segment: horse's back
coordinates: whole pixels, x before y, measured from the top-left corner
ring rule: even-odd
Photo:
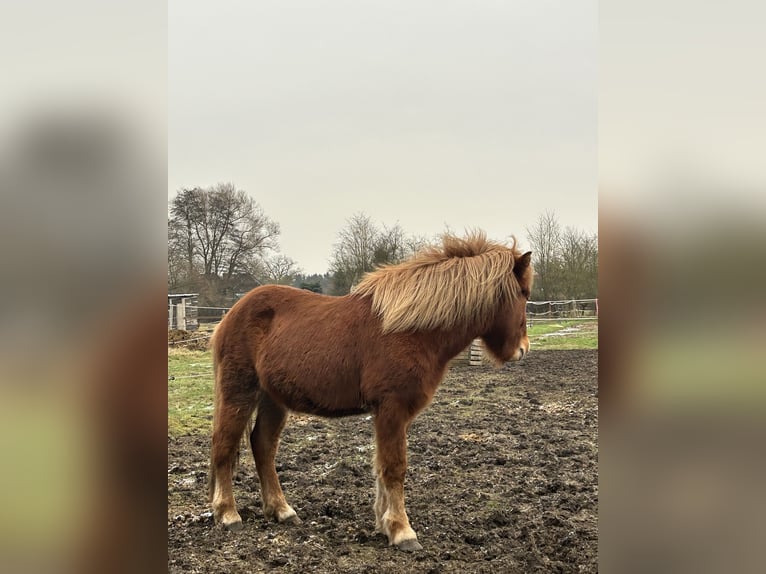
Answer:
[[[327,416],[349,414],[363,411],[360,387],[365,340],[369,342],[368,331],[375,326],[369,315],[369,304],[352,297],[333,297],[283,286],[263,286],[252,291],[238,302],[225,317],[216,333],[214,347],[215,360],[237,370],[254,370],[264,390],[293,410],[323,414]]]
[[[269,335],[276,331],[290,330],[294,332],[300,330],[310,335],[317,330],[329,330],[345,323],[356,323],[360,316],[360,306],[349,297],[336,297],[319,294],[306,290],[280,285],[265,285],[252,290],[234,305],[221,323],[220,328],[225,331],[248,329],[246,333],[260,335]]]

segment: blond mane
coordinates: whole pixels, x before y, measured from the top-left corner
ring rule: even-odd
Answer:
[[[381,319],[384,333],[410,331],[449,329],[459,325],[477,325],[486,323],[496,311],[499,301],[512,301],[518,296],[519,285],[512,271],[515,261],[521,255],[514,240],[512,247],[488,240],[483,232],[475,231],[462,238],[447,234],[442,236],[442,246],[428,246],[410,259],[400,264],[385,266],[366,275],[353,292],[352,297],[372,297],[372,309]]]

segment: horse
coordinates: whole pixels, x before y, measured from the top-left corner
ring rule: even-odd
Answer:
[[[521,253],[514,238],[512,246],[488,240],[482,231],[472,231],[462,238],[445,233],[440,245],[429,246],[402,263],[381,267],[365,275],[350,295],[330,296],[286,286],[267,285],[254,288],[234,305],[215,330],[211,343],[215,374],[215,393],[209,491],[215,522],[234,532],[244,528],[232,493],[232,474],[238,457],[240,440],[254,412],[256,416],[249,439],[260,483],[262,508],[266,518],[289,524],[301,523],[295,511],[287,502],[274,467],[279,438],[290,411],[332,418],[369,413],[373,414],[376,445],[374,464],[376,495],[374,506],[376,530],[387,536],[389,544],[407,552],[422,549],[405,510],[404,485],[407,463],[407,433],[412,420],[429,404],[452,359],[479,336],[490,358],[499,366],[523,358],[529,351],[525,309],[532,285],[531,252]]]

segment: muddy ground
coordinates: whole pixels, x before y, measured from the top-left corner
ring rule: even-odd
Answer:
[[[554,350],[532,352],[525,360],[499,371],[491,367],[454,367],[440,387],[431,406],[416,419],[409,432],[409,468],[405,486],[409,518],[425,550],[411,555],[387,546],[387,538],[374,532],[372,460],[373,440],[371,421],[365,416],[331,420],[293,415],[285,428],[276,466],[287,497],[304,522],[296,527],[267,522],[262,515],[251,453],[243,452],[235,483],[235,496],[246,528],[234,534],[214,525],[207,506],[206,487],[209,436],[168,438],[168,556],[170,573],[215,572],[420,572],[597,572],[598,487],[597,472],[597,350]]]

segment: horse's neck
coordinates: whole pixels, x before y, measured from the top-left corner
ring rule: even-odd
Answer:
[[[468,330],[458,332],[454,331],[439,333],[439,336],[434,338],[434,343],[438,349],[438,353],[441,359],[445,364],[451,360],[470,345],[473,340],[478,337],[480,333],[478,329],[466,329]]]

